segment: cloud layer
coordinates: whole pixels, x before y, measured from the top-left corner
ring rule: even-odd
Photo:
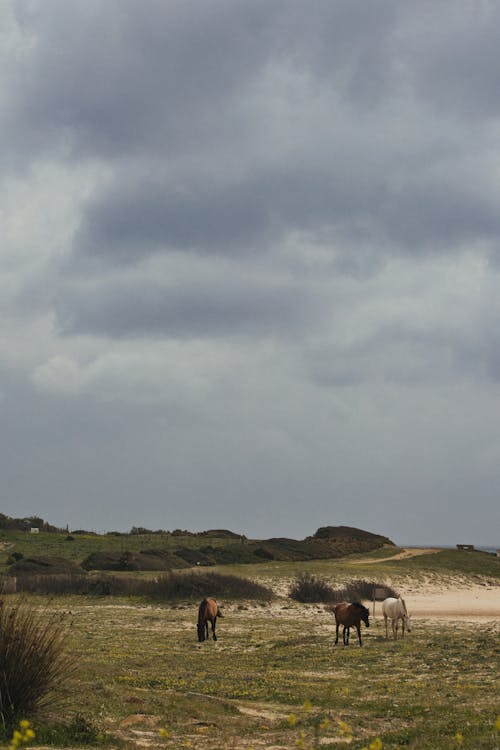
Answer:
[[[228,526],[249,534],[305,536],[324,523],[347,523],[387,534],[402,543],[491,543],[498,514],[500,444],[497,434],[499,369],[499,54],[496,36],[500,9],[490,3],[317,2],[312,8],[293,1],[80,2],[17,0],[0,9],[1,100],[0,211],[4,236],[0,250],[0,410],[4,426],[4,512],[40,513],[54,522],[103,529],[141,525],[167,528]]]

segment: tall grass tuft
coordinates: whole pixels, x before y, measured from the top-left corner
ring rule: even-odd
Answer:
[[[72,673],[72,661],[65,651],[65,642],[67,634],[67,624],[60,618],[34,609],[25,602],[18,603],[12,607],[0,602],[0,721],[5,729],[12,728],[18,720],[27,716],[31,717],[49,705],[53,708],[57,690]]]

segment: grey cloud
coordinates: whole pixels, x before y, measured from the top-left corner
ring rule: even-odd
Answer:
[[[296,285],[228,281],[224,283],[221,279],[220,283],[187,281],[179,283],[142,283],[110,284],[97,289],[68,289],[58,302],[58,326],[64,336],[84,333],[121,338],[138,336],[175,338],[291,335],[308,326],[318,305]]]
[[[500,112],[500,75],[497,31],[500,23],[500,8],[495,3],[459,4],[452,2],[426,2],[415,4],[413,23],[407,23],[400,31],[401,47],[404,51],[403,57],[408,79],[418,95],[431,102],[437,111],[474,119],[492,116],[497,117]]]
[[[498,52],[495,38],[500,12],[492,2],[323,0],[169,0],[12,0],[0,6],[0,115],[2,212],[9,215],[0,250],[0,288],[3,320],[0,362],[1,464],[6,513],[40,512],[56,523],[88,526],[213,527],[214,515],[243,533],[304,535],[320,525],[338,522],[369,528],[387,522],[380,531],[407,543],[455,543],[460,528],[483,543],[498,516],[498,264]]]
[[[20,2],[15,7],[21,30],[33,41],[10,81],[9,102],[12,123],[16,121],[25,140],[27,134],[35,149],[50,148],[57,138],[78,153],[113,157],[120,154],[161,148],[168,141],[167,150],[177,143],[189,142],[205,130],[207,121],[219,118],[221,103],[230,101],[234,89],[243,85],[265,63],[271,49],[267,35],[267,24],[280,5],[264,9],[264,3],[258,2],[242,6],[225,0],[210,4],[191,2],[166,4],[154,2],[145,5],[135,0],[111,1],[107,3],[68,3],[54,0],[40,9],[35,5]]]
[[[500,220],[495,201],[474,184],[454,185],[426,174],[417,179],[410,173],[406,183],[396,188],[391,186],[390,175],[366,175],[366,179],[345,175],[343,165],[339,172],[310,171],[293,164],[286,169],[264,170],[236,184],[200,184],[184,191],[176,190],[171,185],[140,180],[124,187],[119,179],[105,192],[96,194],[86,207],[81,226],[75,238],[75,249],[79,255],[99,256],[112,262],[139,261],[154,252],[182,249],[237,256],[251,251],[267,252],[293,231],[307,232],[327,243],[369,244],[393,253],[439,251],[454,252],[462,243],[477,239],[495,239],[500,234]]]

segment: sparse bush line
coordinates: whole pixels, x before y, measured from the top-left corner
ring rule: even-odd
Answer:
[[[22,576],[18,580],[18,592],[52,595],[121,596],[142,597],[159,601],[168,601],[193,600],[208,595],[229,599],[254,599],[262,601],[269,601],[275,596],[269,588],[242,577],[212,572],[198,571],[194,572],[162,574],[154,579],[104,574],[83,576],[55,575]]]
[[[290,598],[303,603],[328,603],[335,604],[343,601],[372,600],[376,589],[384,588],[387,596],[395,596],[399,595],[388,585],[364,580],[355,580],[340,588],[334,588],[325,580],[309,573],[303,573],[291,585],[289,591]]]

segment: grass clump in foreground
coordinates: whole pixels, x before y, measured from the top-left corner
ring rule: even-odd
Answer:
[[[0,719],[4,732],[12,729],[16,722],[35,715],[49,705],[53,708],[57,692],[61,688],[72,672],[72,661],[66,651],[65,646],[67,627],[65,621],[60,617],[42,610],[38,612],[24,601],[10,607],[1,601],[0,606]]]

